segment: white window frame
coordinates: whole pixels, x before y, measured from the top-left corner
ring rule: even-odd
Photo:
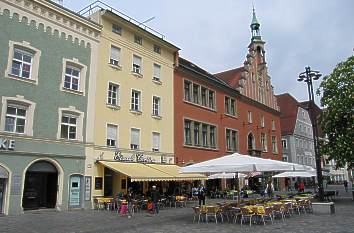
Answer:
[[[137,55],[133,54],[132,69],[132,73],[139,76],[140,77],[142,77],[142,57],[141,57]],[[140,62],[135,62],[135,60],[138,61]]]
[[[156,131],[153,131],[152,134],[152,151],[155,152],[159,152],[161,149],[161,133]],[[155,147],[154,142],[154,135],[158,135],[158,143],[157,148]]]
[[[265,120],[264,115],[262,115],[260,121],[262,129],[263,128],[265,127]]]
[[[273,135],[271,136],[272,146],[272,150],[273,154],[278,154],[277,141],[277,137]],[[274,142],[273,140],[274,137]]]
[[[62,115],[62,118],[64,117],[68,117],[70,121],[70,119],[75,119],[75,124],[68,122],[62,122],[62,119],[60,119],[61,120],[60,122],[61,132],[64,125],[68,127],[67,137],[62,137],[62,133],[61,135],[61,139],[66,140],[76,140],[77,138],[77,137],[78,119],[79,121],[78,116],[74,115],[70,113],[65,113],[65,111]],[[75,129],[75,136],[74,138],[70,138],[70,130],[73,126]]]
[[[26,121],[25,126],[24,133],[20,133],[12,132],[14,135],[15,134],[30,136],[33,136],[33,127],[34,113],[36,105],[37,104],[33,102],[26,99],[22,96],[17,95],[16,97],[10,97],[2,96],[1,103],[2,103],[1,112],[0,127],[0,131],[5,132],[5,125],[7,109],[7,106],[12,105],[21,107],[26,109]],[[11,132],[7,132],[8,133],[12,133]]]
[[[268,151],[267,144],[267,134],[265,133],[261,133],[260,139],[262,150],[262,152],[266,152]],[[263,143],[263,139],[262,137],[264,134],[264,141]]]
[[[66,92],[70,92],[68,93],[83,95],[85,96],[85,88],[86,80],[87,66],[79,62],[79,60],[75,58],[71,59],[63,58],[62,76],[62,80],[60,84],[60,90]],[[66,66],[73,67],[80,70],[79,74],[79,85],[78,83],[79,88],[78,90],[74,90],[69,88],[65,88],[64,85],[66,73]]]
[[[21,42],[9,41],[9,52],[7,66],[5,72],[5,78],[8,78],[16,80],[22,81],[33,84],[38,85],[38,75],[39,63],[41,54],[40,50],[30,45],[30,43],[25,41]],[[28,54],[32,55],[30,74],[30,78],[26,78],[16,75],[12,74],[12,62],[14,58],[14,52],[16,49]]]
[[[106,123],[106,146],[109,147],[113,147],[117,148],[119,147],[118,144],[118,135],[119,129],[117,124],[110,123]],[[116,137],[114,138],[109,138],[108,131],[109,126],[113,126],[116,127]],[[110,140],[115,141],[115,145],[114,146],[108,145],[108,140]]]
[[[59,140],[78,141],[83,141],[83,126],[84,112],[78,110],[74,107],[73,106],[69,106],[69,108],[59,108],[58,111],[58,122],[57,139]],[[71,115],[77,117],[76,139],[65,139],[61,138],[61,124],[62,116],[64,115]]]
[[[135,34],[134,35],[134,42],[137,44],[142,45],[143,43],[143,37],[139,35]]]
[[[226,151],[233,152],[237,152],[239,147],[239,137],[238,130],[231,128],[226,127],[225,130],[225,139]],[[236,141],[233,141],[232,135],[234,134],[232,133],[236,133]],[[230,141],[229,140],[230,145],[228,145],[228,139],[227,141],[228,136]],[[229,131],[229,136],[228,134]]]
[[[117,107],[121,106],[120,105],[120,85],[117,83],[116,83],[109,81],[107,87],[107,100],[106,104],[110,106]],[[110,93],[112,93],[114,92],[110,90],[110,85],[118,86],[117,87],[116,99],[116,103],[115,105],[111,103],[110,104],[110,99],[114,99],[111,97],[110,98]]]
[[[112,32],[119,35],[122,35],[122,27],[121,27],[117,24],[112,24]]]
[[[153,51],[156,53],[161,54],[161,47],[158,45],[154,44],[153,47]]]
[[[153,66],[153,78],[152,76],[153,81],[160,82],[161,82],[161,65],[154,63]]]
[[[252,118],[252,112],[250,111],[247,112],[247,117],[248,123],[251,123],[249,124],[253,123]]]
[[[152,116],[162,117],[161,116],[161,97],[157,96],[153,96],[152,101]],[[155,99],[159,100],[158,101],[157,103],[157,107],[156,109]],[[157,115],[156,113],[157,110]]]
[[[110,65],[117,68],[121,68],[120,62],[121,58],[121,48],[118,47],[114,45],[111,45],[110,49],[110,53],[109,64]],[[112,53],[115,48],[117,51],[117,55],[118,57],[116,58],[112,56]]]
[[[272,130],[275,131],[276,130],[275,121],[276,120],[272,120]]]
[[[142,112],[141,109],[142,96],[142,92],[140,90],[132,89],[131,92],[130,99],[131,97],[130,106],[130,111],[137,112]],[[135,103],[136,99],[135,95],[133,98],[133,93],[137,93],[138,95],[138,103]],[[139,106],[138,107],[136,110],[135,106]],[[131,107],[134,105],[134,108]]]
[[[134,150],[138,150],[140,149],[141,139],[140,141],[141,137],[141,129],[139,128],[131,127],[130,130],[130,149]],[[139,142],[138,141],[137,147],[132,147],[133,143],[132,145],[132,133],[133,129],[139,131],[138,138],[139,136],[138,140]],[[134,145],[136,145],[135,143]]]

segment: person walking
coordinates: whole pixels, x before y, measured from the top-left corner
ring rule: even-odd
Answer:
[[[160,199],[160,194],[155,185],[153,187],[152,185],[151,197],[153,205],[153,213],[158,214],[159,212],[158,203]]]
[[[201,204],[205,205],[205,190],[203,186],[201,185],[200,185],[198,190],[198,194],[199,206],[203,205]]]
[[[345,191],[348,192],[348,181],[346,180],[345,179],[343,183],[344,185]]]
[[[269,198],[272,198],[273,196],[274,191],[274,187],[273,184],[271,180],[269,180],[267,185],[266,187],[266,191],[268,195]]]
[[[304,192],[304,190],[305,186],[303,181],[302,180],[299,184],[299,192]]]

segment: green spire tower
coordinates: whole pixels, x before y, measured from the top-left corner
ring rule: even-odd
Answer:
[[[253,14],[252,21],[250,25],[252,35],[252,39],[250,40],[255,41],[257,41],[255,40],[261,41],[260,30],[260,24],[257,19],[254,7],[253,8]]]

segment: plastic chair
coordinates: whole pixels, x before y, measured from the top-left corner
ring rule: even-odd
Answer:
[[[243,221],[248,218],[249,220],[249,224],[251,227],[252,223],[252,219],[255,215],[253,211],[251,209],[243,207],[241,207],[241,228],[243,224]]]

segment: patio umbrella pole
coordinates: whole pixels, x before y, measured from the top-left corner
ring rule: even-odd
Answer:
[[[240,188],[239,177],[239,173],[237,172],[236,171],[235,176],[237,180],[237,194],[238,192],[237,196],[238,195],[237,205],[239,208],[240,204]]]

